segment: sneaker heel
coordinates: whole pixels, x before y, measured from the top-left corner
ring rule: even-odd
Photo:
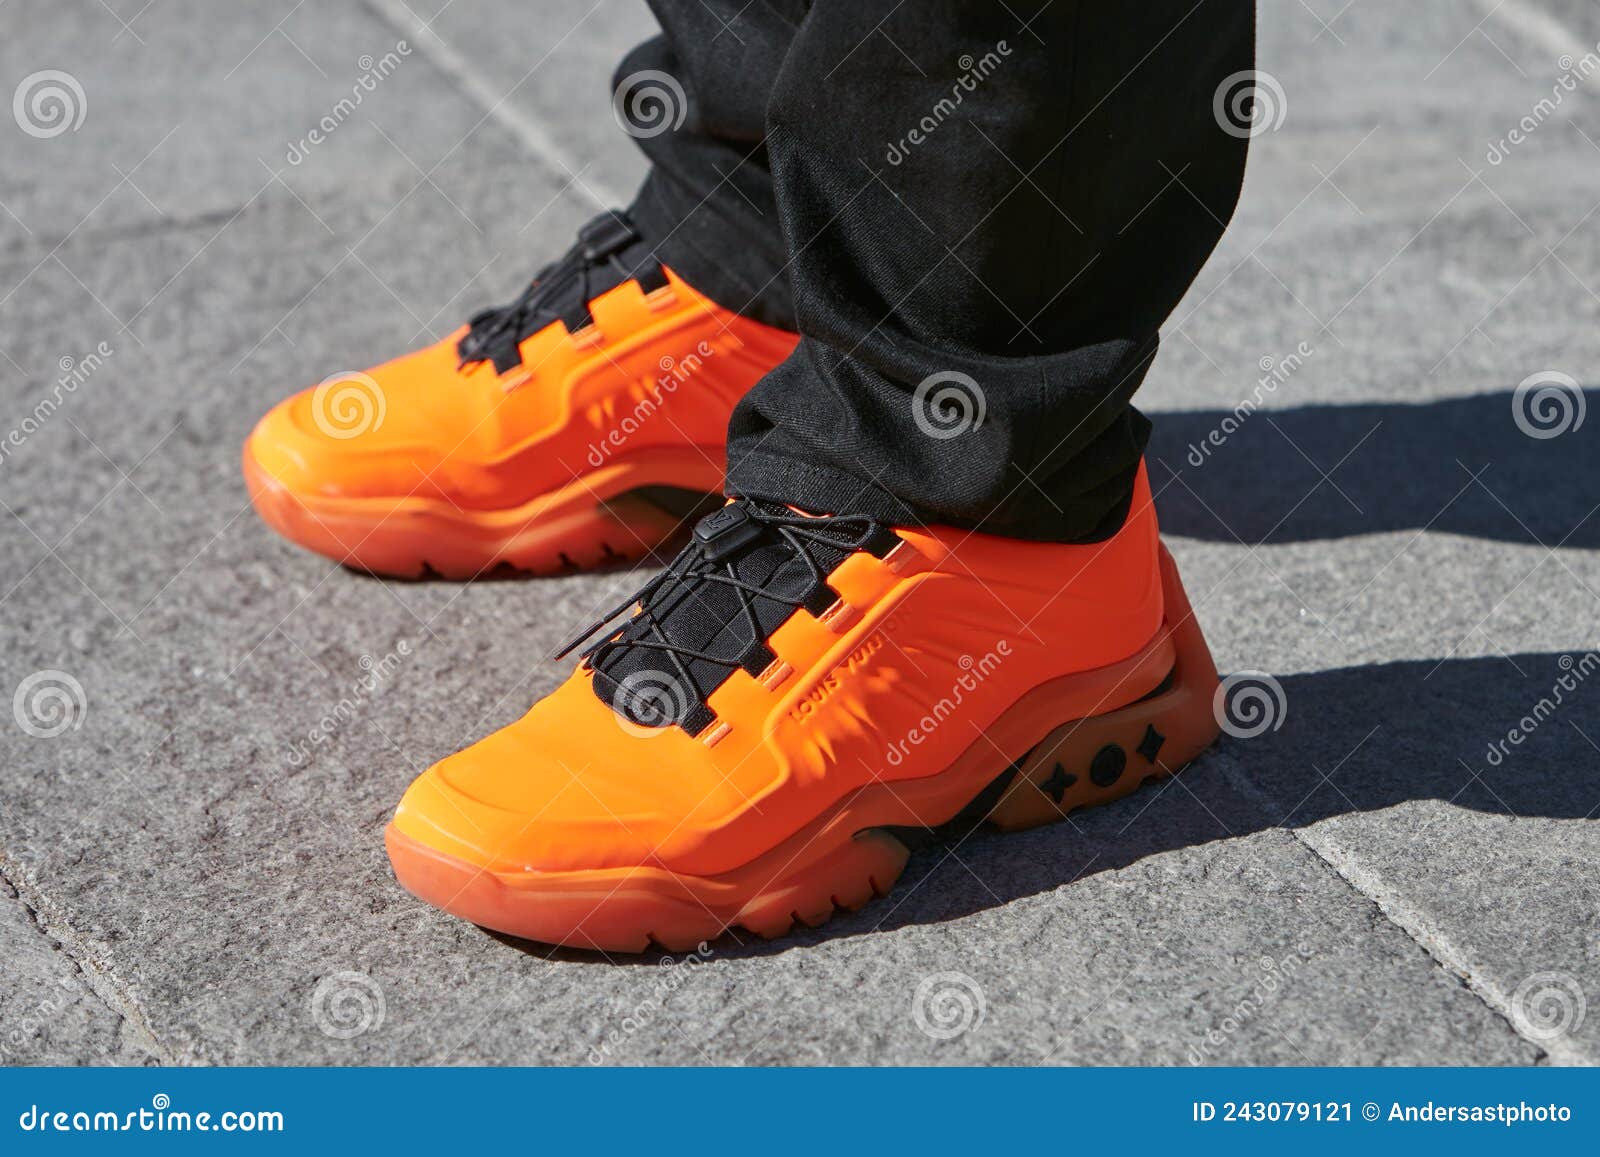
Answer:
[[[1141,699],[1105,714],[1069,721],[1054,730],[1024,756],[1010,785],[987,819],[1001,830],[1018,830],[1062,819],[1074,809],[1110,802],[1152,780],[1176,773],[1214,742],[1221,730],[1211,705],[1219,679],[1216,667],[1181,583],[1176,566],[1163,545],[1160,558],[1165,608],[1164,630],[1170,632],[1176,655],[1173,669],[1161,685]]]

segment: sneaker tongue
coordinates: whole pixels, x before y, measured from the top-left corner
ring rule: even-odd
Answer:
[[[669,581],[648,598],[647,612],[626,624],[619,641],[650,640],[711,656],[720,662],[681,654],[676,657],[655,647],[622,645],[604,648],[595,661],[594,692],[622,717],[640,726],[659,727],[676,723],[693,735],[713,720],[705,699],[738,665],[757,675],[773,658],[764,640],[801,604],[819,611],[836,597],[815,573],[828,574],[857,547],[842,536],[838,546],[808,540],[805,548],[814,566],[776,528],[753,517],[754,510],[792,518],[795,512],[782,504],[736,500],[700,521],[694,539],[672,566],[690,565],[689,572]],[[745,591],[694,572],[728,573],[730,567],[737,580],[761,591]],[[748,600],[760,633],[753,632],[743,601]]]

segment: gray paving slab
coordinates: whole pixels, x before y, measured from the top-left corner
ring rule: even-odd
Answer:
[[[1314,85],[1289,91],[1292,113],[1309,112],[1310,126],[1260,137],[1252,173],[1311,171],[1251,200],[1152,380],[1153,392],[1192,404],[1196,377],[1250,379],[1252,359],[1284,360],[1304,337],[1314,352],[1265,394],[1262,408],[1196,460],[1190,454],[1233,416],[1227,408],[1168,415],[1155,436],[1167,531],[1254,548],[1247,563],[1228,548],[1190,550],[1198,568],[1224,575],[1206,612],[1224,666],[1281,672],[1290,715],[1283,729],[1224,752],[1225,773],[1416,938],[1438,961],[1562,1063],[1594,1063],[1596,1035],[1582,1013],[1594,990],[1595,896],[1593,817],[1600,812],[1600,702],[1580,675],[1596,645],[1592,601],[1599,590],[1590,435],[1532,438],[1516,423],[1515,386],[1540,370],[1570,372],[1593,402],[1593,327],[1571,323],[1599,305],[1593,244],[1595,86],[1588,79],[1521,143],[1490,160],[1496,116],[1513,125],[1572,67],[1554,49],[1579,42],[1580,24],[1556,27],[1516,5],[1477,31],[1378,6],[1354,9],[1332,29],[1357,40],[1361,21],[1395,20],[1384,42],[1418,41],[1412,59],[1434,60],[1422,86],[1390,57],[1377,63],[1377,85],[1359,83],[1354,54],[1330,51]],[[1276,346],[1241,305],[1254,294],[1271,318],[1297,318]],[[1447,113],[1452,86],[1462,106],[1497,110],[1472,122],[1478,141]],[[1561,704],[1533,737],[1506,744],[1555,701]]]
[[[72,112],[77,128],[64,132],[52,114],[64,105],[46,101],[32,122],[42,135],[29,135],[8,118],[5,128],[8,164],[0,178],[0,197],[11,211],[5,241],[53,244],[73,227],[123,227],[224,214],[258,199],[285,195],[272,174],[292,172],[301,191],[346,189],[430,168],[458,142],[501,131],[465,100],[436,100],[445,89],[436,69],[417,52],[398,49],[399,35],[363,7],[324,0],[244,0],[225,9],[197,0],[111,7],[92,0],[27,0],[8,6],[6,39],[0,46],[0,76],[9,95],[42,70],[65,72],[72,83],[44,78],[26,86],[31,96],[54,91]],[[317,129],[327,136],[324,144],[307,143]]]
[[[118,1007],[119,997],[110,983],[97,975],[93,984],[84,964],[42,927],[38,914],[20,899],[15,890],[0,880],[0,957],[6,964],[0,976],[0,1065],[88,1064],[138,1064],[151,1060],[154,1041]]]
[[[1142,391],[1148,405],[1163,410],[1200,408],[1211,389],[1236,403],[1255,394],[1262,358],[1279,365],[1305,342],[1311,351],[1300,368],[1261,397],[1263,407],[1353,402],[1393,403],[1511,388],[1531,372],[1564,366],[1582,381],[1593,360],[1593,326],[1573,327],[1570,318],[1591,316],[1600,284],[1587,227],[1599,196],[1600,75],[1583,86],[1597,95],[1537,129],[1498,164],[1487,161],[1488,146],[1547,93],[1559,70],[1542,47],[1495,21],[1474,32],[1481,11],[1448,1],[1415,5],[1351,5],[1327,32],[1304,5],[1273,6],[1263,13],[1260,63],[1285,89],[1283,127],[1254,138],[1241,207],[1218,252],[1164,332],[1167,350]]]
[[[1576,1010],[1593,990],[1597,887],[1595,815],[1600,815],[1600,699],[1588,677],[1600,671],[1594,621],[1573,622],[1571,608],[1584,605],[1600,576],[1592,551],[1560,559],[1538,545],[1513,545],[1452,536],[1392,534],[1342,542],[1335,566],[1319,544],[1263,546],[1246,562],[1231,548],[1189,544],[1186,575],[1225,668],[1274,672],[1280,696],[1279,729],[1225,743],[1217,771],[1403,927],[1445,968],[1507,1016],[1519,1016],[1549,1056],[1568,1064],[1596,1060],[1593,1025],[1581,1019],[1542,1038],[1537,991]]]
[[[529,8],[512,0],[367,0],[367,6],[455,75],[478,102],[512,124],[528,144],[567,183],[569,196],[597,207],[627,204],[645,171],[644,160],[628,136],[610,129],[609,112],[614,72],[629,50],[658,31],[642,0],[546,0],[538,5],[536,27],[529,28]],[[730,47],[738,43],[738,19],[726,34]]]
[[[0,55],[4,80],[78,52],[90,110],[81,130],[8,151],[0,198],[25,228],[0,233],[0,395],[9,428],[53,389],[69,356],[84,378],[0,466],[0,549],[21,562],[0,588],[4,688],[45,670],[79,702],[54,738],[6,727],[0,834],[0,1011],[21,1062],[698,1063],[1588,1063],[1600,1058],[1596,1020],[1561,1015],[1600,994],[1596,933],[1597,683],[1583,682],[1498,763],[1488,755],[1597,639],[1592,423],[1546,440],[1517,428],[1511,392],[1530,372],[1565,368],[1593,392],[1599,276],[1588,211],[1600,198],[1586,104],[1489,165],[1484,124],[1522,115],[1557,73],[1551,28],[1461,3],[1264,6],[1261,66],[1284,81],[1290,115],[1256,142],[1238,224],[1175,318],[1143,398],[1159,421],[1152,456],[1164,519],[1223,669],[1272,671],[1287,704],[1281,729],[1226,742],[1182,779],[1056,828],[919,855],[892,900],[776,945],[722,940],[691,961],[624,963],[512,944],[419,906],[392,884],[379,840],[389,808],[416,771],[523,712],[565,669],[543,658],[569,625],[637,580],[621,573],[549,582],[396,584],[355,577],[275,541],[245,508],[236,450],[259,410],[290,389],[442,334],[483,301],[513,291],[601,194],[629,187],[638,163],[603,104],[612,59],[651,30],[642,4],[549,4],[524,38],[483,34],[527,14],[507,0],[234,5],[224,22],[203,4],[101,6],[24,4]],[[267,167],[351,86],[359,59],[405,34],[420,47],[302,163]],[[1199,467],[1187,456],[1301,340],[1315,349]],[[128,184],[119,176],[175,123],[181,124]],[[393,673],[369,695],[356,681],[390,655]],[[970,1016],[947,1040],[929,1008]],[[307,733],[335,711],[345,717],[319,742]]]

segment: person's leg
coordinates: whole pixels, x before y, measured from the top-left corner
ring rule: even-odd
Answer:
[[[808,3],[803,0],[649,0],[663,32],[626,55],[613,77],[615,115],[649,159],[651,168],[629,213],[662,261],[724,307],[777,327],[795,329],[785,268],[786,257],[765,141],[765,119],[772,87]]]
[[[1157,330],[1208,256],[1237,203],[1248,142],[1219,123],[1214,100],[1225,79],[1253,66],[1254,4],[1248,0],[1157,0],[1129,5],[1073,0],[1010,4],[857,2],[813,7],[785,59],[768,112],[768,146],[786,240],[802,345],[737,407],[729,432],[730,492],[821,510],[863,512],[897,523],[940,522],[1018,538],[1071,541],[1104,537],[1123,519],[1149,426],[1127,403],[1156,354]]]

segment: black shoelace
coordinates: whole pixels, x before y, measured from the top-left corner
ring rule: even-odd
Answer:
[[[646,293],[667,283],[659,263],[643,251],[645,245],[627,215],[614,209],[595,218],[579,230],[577,242],[563,257],[541,269],[525,290],[509,304],[484,310],[471,317],[468,331],[456,346],[462,368],[479,361],[492,361],[498,373],[506,373],[521,363],[519,343],[545,325],[560,319],[573,333],[594,321],[588,305],[593,298],[629,279],[638,279]]]
[[[624,718],[651,728],[676,723],[696,735],[713,721],[705,699],[737,668],[758,676],[775,658],[765,640],[798,607],[819,615],[838,598],[827,584],[828,573],[852,552],[865,549],[882,558],[900,540],[887,526],[864,515],[809,516],[779,505],[740,499],[701,519],[689,544],[664,571],[602,615],[563,647],[556,657],[568,655],[637,604],[640,611],[620,628],[587,646],[581,656],[596,673],[596,693]]]

